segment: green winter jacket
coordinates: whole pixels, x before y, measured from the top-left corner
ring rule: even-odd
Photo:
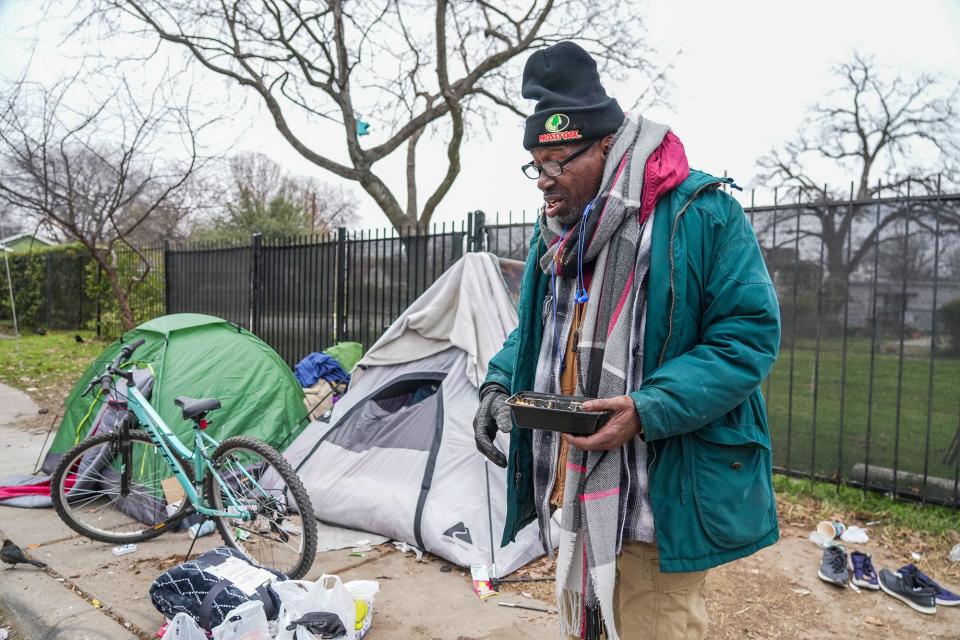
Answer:
[[[725,181],[694,170],[684,182],[657,202],[653,225],[642,387],[632,393],[648,445],[648,489],[654,516],[661,570],[668,572],[700,571],[746,556],[777,541],[779,534],[771,472],[772,460],[766,412],[760,386],[777,358],[780,334],[779,304],[755,234],[739,203],[718,188]],[[532,236],[519,301],[519,325],[491,361],[485,383],[497,382],[514,393],[532,389],[543,334],[542,315],[549,280],[537,263],[545,248],[538,226]],[[517,427],[511,432],[508,462],[508,506],[502,544],[506,545],[536,516],[533,485],[532,431]]]

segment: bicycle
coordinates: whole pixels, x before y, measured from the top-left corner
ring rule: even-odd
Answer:
[[[119,355],[86,387],[85,396],[99,384],[106,396],[126,401],[128,414],[115,431],[93,435],[69,451],[59,463],[52,477],[51,498],[58,515],[71,529],[91,539],[109,543],[123,544],[148,540],[170,530],[196,512],[213,521],[225,544],[243,553],[256,564],[282,572],[293,580],[304,576],[313,564],[317,543],[317,525],[306,489],[288,462],[270,445],[249,436],[233,436],[220,442],[206,432],[208,413],[222,407],[218,399],[175,398],[185,420],[194,421],[192,450],[183,444],[133,382],[133,374],[121,367],[145,340],[139,339],[123,347]],[[114,382],[115,376],[127,381],[125,393]],[[182,488],[183,498],[177,501],[177,485]]]

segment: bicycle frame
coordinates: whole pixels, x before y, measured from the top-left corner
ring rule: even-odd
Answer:
[[[192,450],[188,449],[172,431],[148,401],[135,386],[130,385],[127,389],[128,408],[137,418],[147,434],[158,448],[161,454],[172,469],[174,474],[196,511],[207,516],[232,518],[245,521],[253,519],[253,514],[238,502],[227,484],[219,475],[204,452],[206,446],[217,447],[220,443],[198,428],[194,428],[194,446]],[[197,490],[203,481],[205,473],[211,473],[218,484],[226,489],[227,499],[238,511],[221,511],[206,506]],[[188,478],[185,470],[171,450],[182,458],[192,460],[195,478]]]

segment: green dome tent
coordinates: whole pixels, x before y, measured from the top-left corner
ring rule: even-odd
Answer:
[[[211,413],[210,434],[219,440],[236,435],[254,436],[281,450],[299,434],[307,423],[303,391],[290,369],[275,351],[252,333],[220,318],[198,314],[174,314],[156,318],[140,325],[106,348],[97,360],[91,363],[71,391],[66,402],[66,412],[42,467],[49,474],[62,455],[87,436],[96,423],[105,400],[99,392],[80,397],[90,380],[101,373],[105,364],[114,359],[123,345],[141,337],[146,341],[134,354],[133,367],[150,370],[154,379],[150,400],[152,405],[183,442],[190,443],[192,423],[183,420],[180,409],[174,405],[174,398],[181,395],[193,397],[214,397],[220,400],[223,408]]]

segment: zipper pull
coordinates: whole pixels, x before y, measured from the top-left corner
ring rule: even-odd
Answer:
[[[731,188],[741,192],[743,191],[743,188],[735,183],[734,179],[730,177],[726,177],[720,180]]]

